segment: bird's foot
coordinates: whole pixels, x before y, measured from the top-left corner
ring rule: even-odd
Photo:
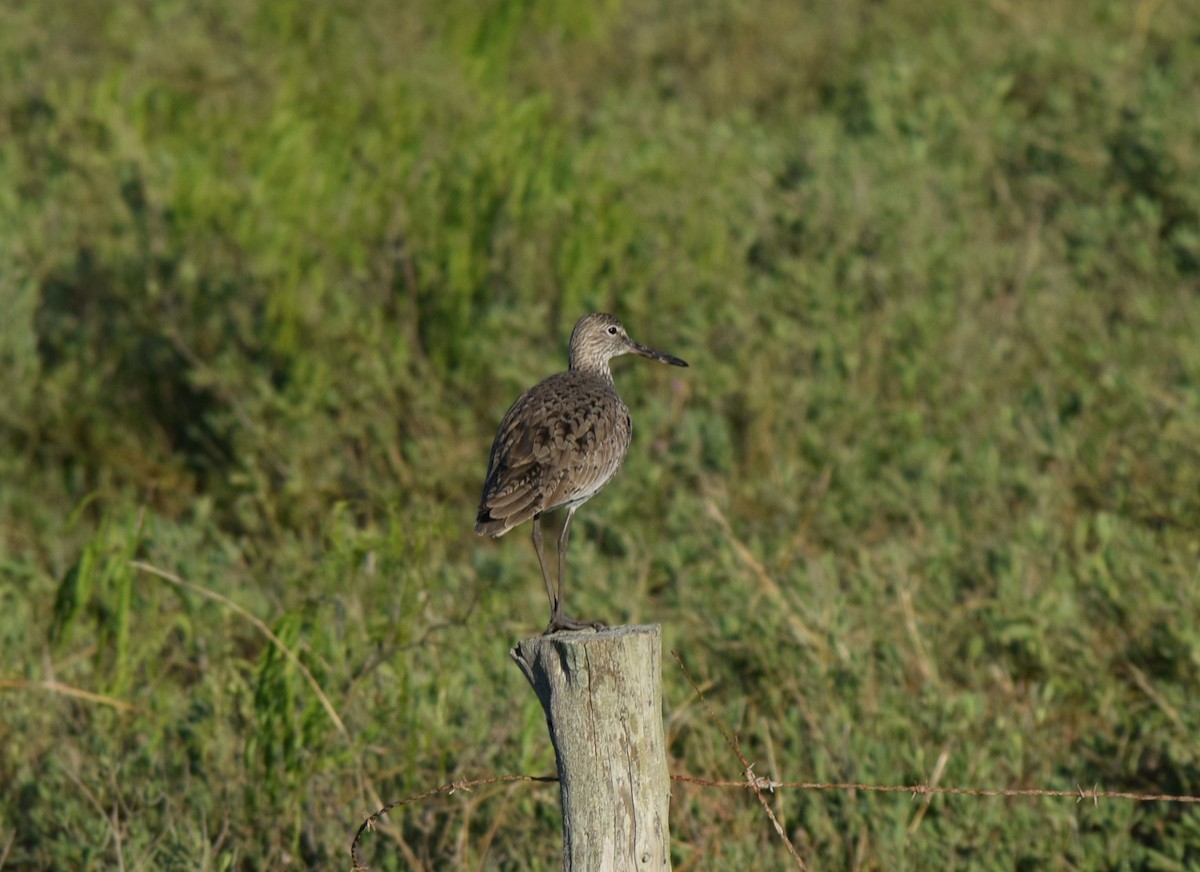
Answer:
[[[564,631],[574,631],[588,629],[598,630],[605,629],[606,625],[602,622],[578,620],[565,615],[552,615],[551,620],[543,634],[547,636]]]

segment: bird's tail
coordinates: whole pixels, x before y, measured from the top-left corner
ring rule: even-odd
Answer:
[[[505,534],[511,527],[509,519],[492,517],[489,509],[481,508],[478,513],[474,529],[477,534],[497,538]]]

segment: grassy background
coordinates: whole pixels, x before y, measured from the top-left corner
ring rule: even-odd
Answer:
[[[617,374],[636,421],[635,443],[619,481],[578,515],[571,556],[573,611],[613,623],[659,621],[760,773],[782,779],[1112,789],[1200,794],[1200,56],[1200,12],[1183,2],[910,2],[423,0],[43,2],[0,5],[0,663],[0,857],[4,868],[187,869],[345,868],[353,830],[379,804],[456,778],[553,769],[540,711],[506,651],[546,622],[547,605],[527,533],[483,542],[470,529],[494,425],[518,391],[562,366],[573,320],[592,308],[617,312],[635,337],[689,359],[686,372],[634,362]],[[954,798],[924,808],[906,795],[781,792],[772,800],[802,852],[817,869],[1188,869],[1200,864],[1200,814],[1189,805]],[[377,869],[552,869],[558,865],[557,788],[520,785],[462,793],[399,813],[363,846]],[[672,811],[676,869],[790,869],[788,857],[751,796],[677,785]],[[736,778],[737,765],[670,660],[663,669],[672,771]],[[316,679],[315,687],[233,603],[266,624]]]

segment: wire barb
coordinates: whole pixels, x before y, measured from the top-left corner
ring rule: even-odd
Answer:
[[[680,669],[696,693],[710,719],[715,723],[742,766],[742,770],[747,779],[746,786],[752,789],[777,833],[785,845],[801,872],[807,872],[807,865],[801,857],[779,821],[763,793],[758,777],[753,774],[752,765],[742,752],[736,732],[731,734],[717,718],[694,679],[687,670],[679,654],[673,648],[670,653],[676,661]],[[771,781],[767,780],[768,787]]]

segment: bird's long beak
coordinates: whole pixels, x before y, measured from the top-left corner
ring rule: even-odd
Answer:
[[[648,347],[630,339],[629,341],[629,351],[634,354],[658,361],[659,362],[681,367],[687,367],[688,365],[684,360],[659,350]]]

